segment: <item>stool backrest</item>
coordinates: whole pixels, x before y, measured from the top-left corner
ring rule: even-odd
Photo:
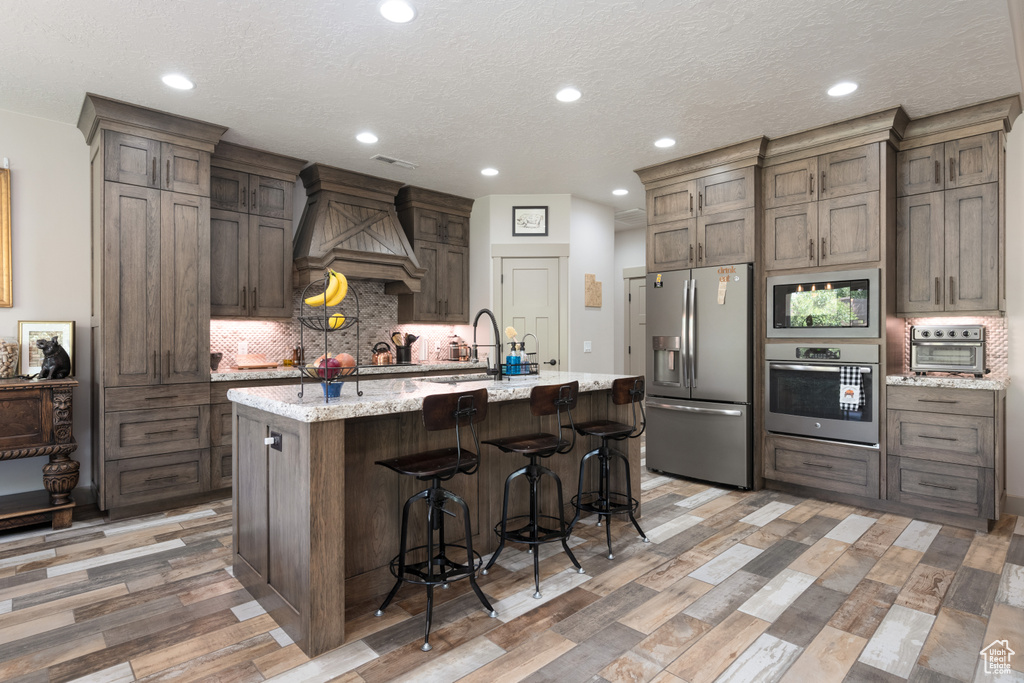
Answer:
[[[474,453],[480,453],[479,442],[475,426],[487,416],[488,394],[486,387],[470,392],[431,395],[424,398],[422,410],[424,428],[429,431],[456,429],[456,447],[457,451],[456,464],[449,475],[438,479],[448,480],[461,470],[462,442],[461,427],[469,426],[472,434]],[[467,474],[475,473],[475,468]]]
[[[573,382],[557,385],[545,385],[535,386],[531,391],[530,404],[531,413],[537,417],[556,415],[559,427],[559,442],[558,453],[565,453],[571,451],[575,443],[576,433],[571,410],[576,407],[579,387],[578,380]],[[568,429],[570,439],[563,438],[561,433]],[[564,423],[567,418],[568,424]]]
[[[630,404],[632,408],[633,430],[628,438],[635,438],[642,434],[646,425],[646,421],[643,404],[645,392],[645,378],[641,376],[619,378],[613,381],[611,394],[613,403],[617,405],[623,405]],[[640,411],[640,428],[637,432],[637,407]]]

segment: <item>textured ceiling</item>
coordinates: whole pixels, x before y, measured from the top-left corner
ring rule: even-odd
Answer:
[[[13,0],[3,3],[4,36],[0,41],[0,108],[74,124],[86,91],[227,126],[226,140],[469,197],[497,194],[570,193],[623,210],[643,206],[643,190],[632,169],[762,135],[778,136],[901,104],[915,117],[1020,91],[1006,0],[588,0],[416,0],[419,18],[407,25],[389,24],[376,13],[376,0],[215,1],[211,0]],[[185,94],[162,86],[160,76],[174,70],[192,77],[198,88]],[[823,91],[838,80],[856,80],[862,87],[851,96],[832,100]],[[570,83],[584,92],[582,99],[569,105],[555,101],[554,92]],[[377,153],[417,163],[416,171],[392,167],[368,158]],[[374,130],[381,142],[368,146],[354,141],[355,133]],[[679,141],[673,149],[656,149],[651,142],[666,135]],[[485,165],[501,170],[496,178],[479,175]],[[629,196],[612,197],[615,187],[629,188]]]

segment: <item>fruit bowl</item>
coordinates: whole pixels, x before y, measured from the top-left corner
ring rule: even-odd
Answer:
[[[310,378],[322,381],[339,381],[355,372],[356,367],[355,360],[350,354],[340,353],[333,357],[325,355],[318,358],[312,363],[300,367],[303,373]]]

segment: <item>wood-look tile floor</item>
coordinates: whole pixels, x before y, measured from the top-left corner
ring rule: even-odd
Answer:
[[[407,585],[382,619],[372,616],[380,596],[365,596],[347,613],[348,644],[311,661],[231,576],[231,509],[229,500],[116,523],[90,519],[60,533],[39,529],[0,535],[0,681],[117,683],[123,681],[457,681],[493,683],[501,681],[811,682],[846,681],[1024,681],[1024,521],[1006,515],[989,535],[775,492],[739,492],[647,473],[642,483],[643,527],[653,542],[643,545],[625,520],[613,520],[614,560],[605,558],[604,529],[585,519],[573,537],[574,551],[588,573],[577,575],[556,545],[542,549],[542,599],[533,599],[531,556],[508,548],[493,571],[479,581],[500,615],[489,619],[464,581],[437,593],[430,653],[421,652],[425,591]],[[1004,676],[986,675],[980,649],[1002,639],[1018,654]]]

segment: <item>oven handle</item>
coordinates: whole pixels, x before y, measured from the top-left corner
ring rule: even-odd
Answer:
[[[911,345],[918,346],[955,346],[959,347],[962,346],[979,347],[983,346],[984,342],[952,341],[913,341]]]
[[[707,414],[723,415],[728,416],[743,416],[742,411],[729,409],[715,409],[662,403],[651,401],[648,397],[647,404],[647,408],[660,408],[669,410]]]
[[[769,362],[769,368],[774,369],[801,371],[828,372],[839,373],[844,366],[838,365],[805,365]],[[861,374],[870,374],[875,368],[860,366],[858,368]]]

